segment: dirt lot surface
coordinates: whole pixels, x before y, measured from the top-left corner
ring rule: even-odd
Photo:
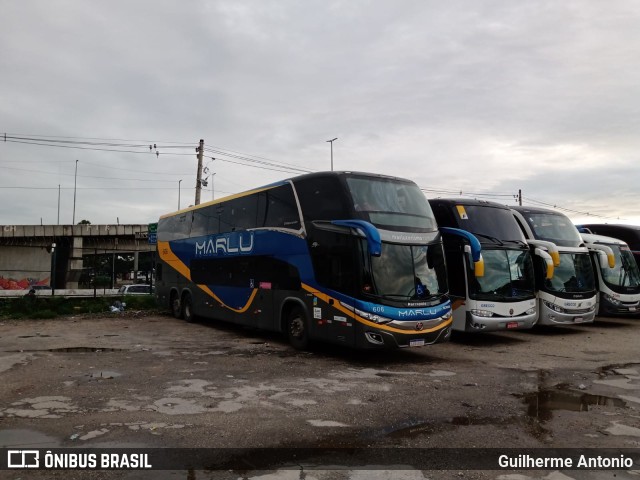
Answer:
[[[308,352],[296,352],[279,335],[211,322],[189,324],[166,315],[140,316],[127,313],[101,317],[48,320],[0,321],[0,448],[124,447],[255,448],[272,447],[416,448],[427,454],[431,448],[480,448],[640,448],[640,319],[602,318],[592,325],[479,335],[455,335],[450,343],[409,350],[363,353],[320,344]],[[620,471],[488,470],[394,470],[383,465],[382,469],[287,469],[232,471],[0,471],[0,479],[54,478],[303,479],[497,479],[501,480],[640,479],[640,465]]]

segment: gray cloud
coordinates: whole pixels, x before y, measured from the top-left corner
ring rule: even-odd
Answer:
[[[529,197],[579,211],[594,211],[640,223],[635,182],[637,175],[640,72],[635,57],[640,42],[639,7],[631,0],[608,4],[582,1],[518,3],[505,0],[481,2],[367,1],[273,1],[120,2],[8,2],[3,7],[0,27],[3,61],[0,67],[0,132],[71,137],[136,140],[142,143],[185,144],[185,149],[162,150],[160,156],[1,143],[0,223],[56,223],[58,190],[61,185],[61,223],[71,222],[75,159],[79,159],[76,221],[146,223],[177,207],[179,179],[183,206],[194,197],[197,140],[204,138],[207,144],[316,170],[329,169],[329,138],[339,137],[334,144],[335,168],[379,172],[412,178],[424,187],[445,192],[458,190],[509,195],[522,188]],[[215,160],[212,164],[216,197],[266,183],[291,175]]]

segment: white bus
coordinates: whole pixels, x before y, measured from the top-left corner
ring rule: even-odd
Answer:
[[[593,266],[599,293],[597,305],[597,314],[603,315],[610,314],[617,314],[628,315],[640,312],[640,270],[629,247],[624,241],[606,236],[583,233],[580,234],[587,245],[592,251]],[[607,263],[600,252],[613,256]]]
[[[525,329],[534,327],[538,317],[536,299],[532,251],[509,208],[498,203],[468,199],[438,199],[429,200],[443,237],[453,315],[453,330],[467,332],[487,332],[510,329]],[[475,237],[480,242],[484,267],[484,275],[477,274],[465,248]],[[547,267],[544,277],[553,275],[553,264],[551,256],[542,247],[534,247],[533,251]],[[449,227],[465,230],[473,237],[465,239],[459,235],[451,235]]]
[[[558,212],[548,209],[518,206],[511,207],[513,214],[529,243],[550,242],[556,247],[559,260],[556,265],[553,278],[543,278],[540,272],[536,272],[536,287],[539,311],[538,324],[544,325],[572,324],[594,322],[596,312],[597,292],[590,254],[579,232],[569,218]]]

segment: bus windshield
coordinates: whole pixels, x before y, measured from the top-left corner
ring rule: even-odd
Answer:
[[[353,201],[354,208],[362,218],[383,229],[389,230],[419,232],[432,232],[437,230],[437,225],[431,208],[423,193],[415,184],[392,179],[350,176],[345,179]]]
[[[442,244],[424,245],[400,245],[383,243],[381,257],[371,257],[371,267],[376,294],[381,297],[393,300],[426,300],[446,294],[448,290],[446,278],[446,272]]]
[[[544,285],[549,291],[556,292],[581,293],[587,292],[595,290],[595,283],[593,271],[590,258],[588,253],[572,253],[560,252],[560,265],[555,268],[553,279],[545,279]]]
[[[608,245],[613,250],[615,257],[615,268],[610,268],[606,267],[601,269],[603,279],[606,284],[611,287],[640,287],[640,271],[633,255],[628,247],[620,247],[617,245]]]
[[[469,272],[469,297],[476,300],[522,300],[534,298],[534,272],[532,259],[529,251],[513,250],[484,249],[482,253],[485,266],[485,275],[481,277],[474,277],[473,272]]]
[[[481,237],[479,239],[481,242],[486,239],[494,239],[494,243],[509,242],[519,242],[526,245],[525,238],[510,210],[505,208],[498,208],[485,205],[461,205],[456,205],[457,214],[460,218],[458,222],[459,227]]]
[[[579,247],[583,242],[577,229],[571,221],[564,215],[552,213],[535,213],[529,212],[523,215],[537,239],[553,242],[558,246]]]

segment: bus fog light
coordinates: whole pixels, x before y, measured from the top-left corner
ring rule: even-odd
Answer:
[[[535,307],[533,307],[525,311],[525,314],[530,315],[535,313],[536,311]]]
[[[613,297],[607,294],[603,294],[604,299],[610,303],[616,306],[621,306],[622,304],[622,302],[620,300]]]
[[[558,313],[566,313],[565,309],[551,302],[544,300],[543,301],[544,305],[550,309]],[[554,318],[555,320],[555,315]]]
[[[372,343],[381,345],[384,344],[383,338],[380,334],[371,332],[365,332],[366,337],[369,342]]]

